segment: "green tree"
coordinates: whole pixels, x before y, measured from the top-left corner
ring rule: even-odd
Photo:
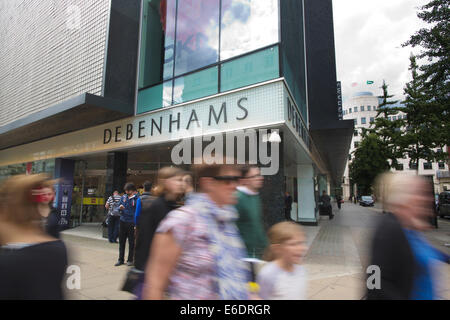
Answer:
[[[382,95],[378,97],[381,101],[380,105],[378,106],[377,115],[374,120],[369,129],[363,129],[363,135],[367,132],[374,134],[379,138],[384,150],[383,153],[389,162],[389,168],[396,168],[399,164],[397,159],[402,158],[405,152],[402,141],[402,129],[404,126],[404,119],[399,117],[396,120],[392,120],[392,117],[397,115],[399,111],[403,111],[402,107],[395,106],[399,102],[390,100],[393,96],[388,94],[388,86],[383,80],[382,91]]]
[[[417,80],[421,82],[421,86],[419,88],[427,102],[427,108],[426,113],[433,114],[439,117],[440,122],[436,127],[434,135],[433,142],[443,150],[443,146],[450,145],[450,104],[450,0],[431,0],[430,2],[419,8],[418,17],[429,25],[418,31],[402,46],[421,47],[422,51],[417,56],[418,59],[426,59],[427,63],[421,65],[418,69],[421,73],[417,75]]]
[[[424,89],[424,78],[419,75],[417,62],[415,56],[411,54],[409,71],[411,69],[412,80],[404,87],[405,100],[403,101],[404,107],[402,111],[407,115],[401,143],[403,148],[410,159],[410,165],[414,164],[418,173],[419,167],[419,160],[422,159],[432,162],[445,160],[445,153],[437,151],[442,149],[442,144],[438,141],[442,140],[441,135],[442,115],[440,114],[438,105],[434,103],[430,103],[430,97]]]
[[[372,194],[373,185],[376,177],[381,173],[389,170],[390,166],[386,156],[388,152],[384,143],[376,134],[364,132],[360,145],[359,145],[354,152],[354,158],[349,167],[349,176],[352,183],[356,183],[360,194]]]

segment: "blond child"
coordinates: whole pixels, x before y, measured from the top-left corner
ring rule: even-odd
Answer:
[[[265,265],[258,274],[257,278],[257,282],[260,286],[259,295],[262,299],[269,300],[302,300],[306,299],[306,286],[307,282],[305,269],[301,265],[302,259],[306,251],[305,237],[300,226],[293,222],[281,222],[271,227],[268,233],[270,244],[265,257],[270,262]]]

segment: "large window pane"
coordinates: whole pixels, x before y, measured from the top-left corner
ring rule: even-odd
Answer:
[[[176,5],[176,0],[144,0],[143,5],[143,19],[140,63],[139,88],[150,86],[173,76],[174,50],[175,23]]]
[[[176,37],[176,51],[175,74],[180,75],[211,64],[218,62],[219,32],[219,0],[184,0],[178,2],[177,24]]]
[[[278,5],[278,0],[222,0],[221,39],[221,48],[220,59],[223,60],[261,48],[279,42],[279,36]]]
[[[174,92],[174,104],[180,103],[215,94],[218,90],[218,66],[207,69],[182,77],[175,79]]]
[[[225,63],[221,67],[221,92],[264,81],[279,77],[279,66],[278,47],[274,47]]]
[[[138,96],[138,104],[137,113],[141,113],[161,108],[162,107],[170,106],[172,101],[172,81],[168,81],[161,84],[157,85],[153,87],[145,89],[139,91]]]

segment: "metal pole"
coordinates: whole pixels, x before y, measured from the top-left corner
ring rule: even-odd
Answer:
[[[82,181],[81,196],[81,200],[80,217],[80,226],[82,223],[82,214],[83,210],[84,194],[85,176],[85,171],[87,163],[84,161],[82,161]]]

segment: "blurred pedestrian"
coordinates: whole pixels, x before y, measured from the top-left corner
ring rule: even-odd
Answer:
[[[257,278],[257,282],[260,286],[259,295],[262,299],[269,300],[303,300],[307,298],[306,294],[307,280],[305,268],[301,265],[303,256],[306,252],[305,236],[300,226],[293,222],[282,222],[274,225],[270,228],[268,234],[270,245],[266,253],[265,259],[269,261],[259,272]]]
[[[144,299],[162,299],[166,297],[173,299],[201,300],[212,299],[248,299],[247,283],[250,279],[249,267],[247,263],[242,260],[246,257],[245,247],[235,223],[238,217],[233,205],[236,201],[236,187],[241,174],[234,165],[224,164],[202,164],[195,167],[199,183],[200,192],[189,198],[185,206],[170,212],[161,223],[153,240],[150,258],[146,268],[146,278],[143,293]]]
[[[238,200],[236,206],[239,216],[236,224],[247,248],[248,257],[261,259],[268,244],[268,242],[262,219],[262,206],[259,191],[263,186],[264,179],[260,172],[260,169],[256,166],[245,166],[241,167],[241,173],[240,186],[237,187],[237,194]]]
[[[285,219],[288,221],[292,221],[291,214],[293,200],[291,195],[286,190],[285,197]]]
[[[341,210],[341,206],[343,201],[342,196],[338,194],[337,196],[336,194],[336,199],[337,205],[339,210]]]
[[[137,192],[135,185],[131,182],[130,182],[125,185],[124,189],[125,193],[121,198],[119,207],[121,211],[119,231],[119,257],[118,261],[114,266],[119,266],[124,264],[124,259],[126,244],[127,238],[128,240],[129,247],[127,265],[129,266],[133,265],[134,257],[135,235],[135,225],[134,223],[136,206],[138,197]]]
[[[193,180],[192,174],[189,172],[185,172],[183,175],[182,179],[183,183],[184,193],[182,201],[183,205],[194,193]]]
[[[62,284],[67,265],[67,251],[63,242],[51,236],[41,229],[41,215],[38,207],[47,204],[48,193],[44,190],[48,187],[46,177],[42,175],[18,175],[10,178],[3,182],[0,189],[0,299],[16,299],[20,300],[31,299],[44,299],[59,300],[64,298]]]
[[[371,260],[370,264],[379,267],[380,273],[380,287],[367,290],[367,299],[380,299],[389,300],[393,299],[408,300],[429,300],[437,298],[436,293],[437,274],[433,270],[439,260],[449,262],[449,256],[432,247],[421,232],[430,228],[429,218],[432,214],[430,205],[431,195],[428,184],[422,177],[389,173],[381,175],[377,182],[377,189],[378,197],[382,202],[387,213],[383,215],[380,222],[375,231],[371,248]]]
[[[157,184],[152,192],[155,197],[149,198],[143,198],[143,207],[141,216],[137,226],[139,231],[136,244],[135,263],[135,268],[142,273],[136,290],[136,294],[140,299],[144,278],[143,274],[149,256],[153,238],[156,230],[161,221],[166,217],[169,212],[177,208],[176,201],[180,198],[184,191],[182,177],[184,173],[181,169],[174,167],[164,167],[158,171]]]
[[[60,238],[61,227],[60,222],[60,215],[57,209],[53,205],[55,199],[55,195],[54,184],[58,181],[54,180],[48,180],[43,183],[41,190],[42,196],[42,202],[38,205],[38,209],[42,217],[42,224],[46,232],[51,236],[58,239]]]
[[[319,200],[321,204],[320,204],[322,211],[328,213],[329,217],[330,221],[331,220],[335,217],[334,216],[332,212],[331,199],[329,195],[327,194],[325,190],[323,190],[322,195]]]
[[[105,207],[108,211],[107,223],[108,227],[108,239],[110,243],[117,243],[117,239],[119,235],[120,215],[120,208],[119,210],[121,197],[116,189],[108,199],[105,205]]]

